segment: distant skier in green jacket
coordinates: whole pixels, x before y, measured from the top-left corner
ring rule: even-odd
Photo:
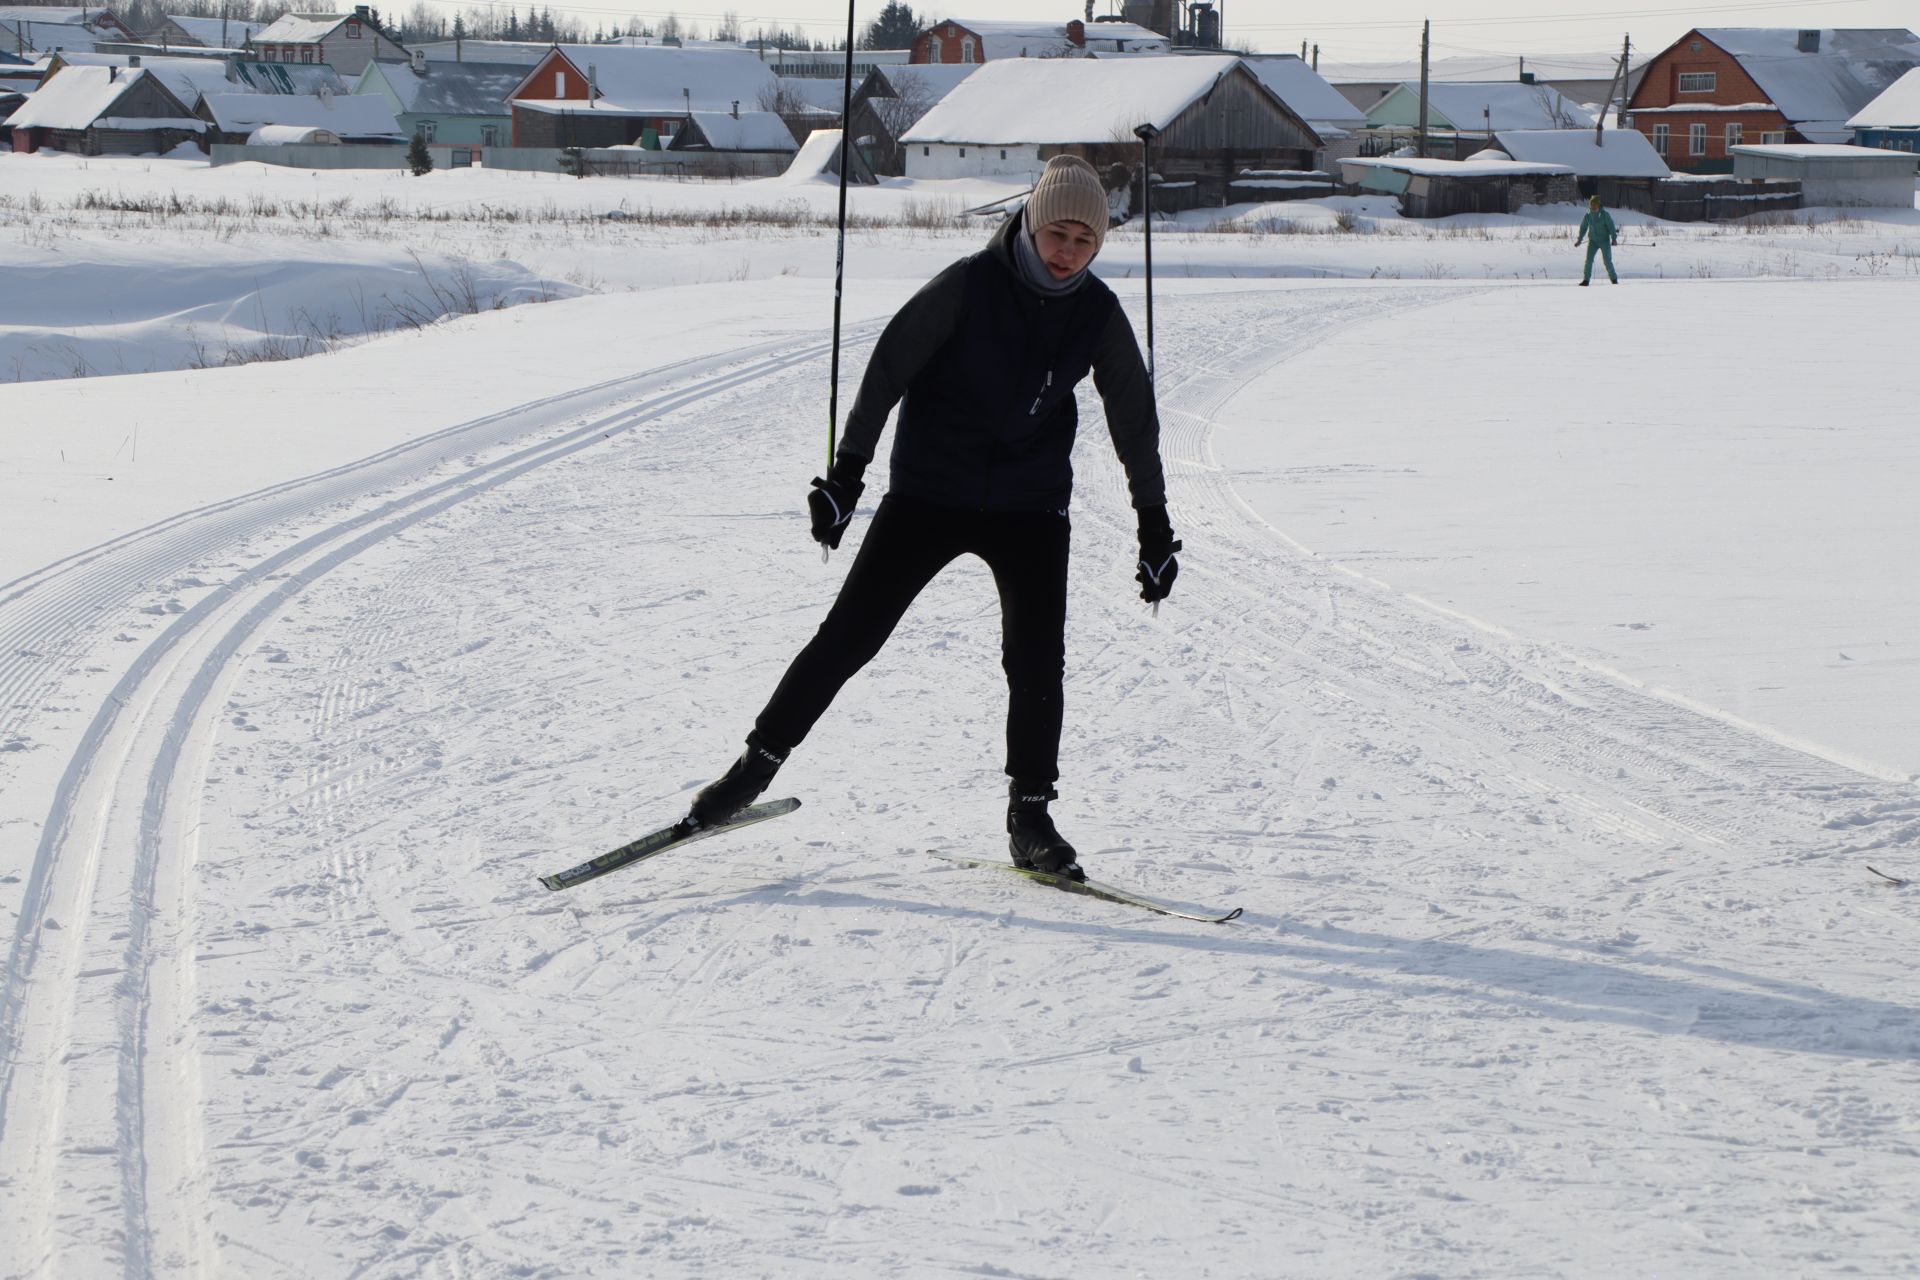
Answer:
[[[1581,223],[1575,242],[1577,248],[1583,239],[1588,242],[1581,287],[1590,285],[1595,254],[1602,256],[1610,282],[1619,283],[1611,255],[1611,247],[1618,242],[1618,230],[1611,216],[1601,205],[1598,194],[1589,197],[1588,210]]]

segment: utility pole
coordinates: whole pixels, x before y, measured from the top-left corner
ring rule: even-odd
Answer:
[[[1427,157],[1430,39],[1430,20],[1424,20],[1421,45],[1420,82],[1418,113],[1417,154],[1419,158]]]
[[[1312,58],[1311,67],[1317,74],[1320,47],[1315,43],[1312,50]]]
[[[1614,80],[1610,84],[1606,104],[1601,111],[1596,122],[1595,147],[1603,146],[1603,134],[1606,111],[1612,108],[1614,101],[1614,83],[1620,86],[1620,109],[1623,115],[1628,96],[1628,71],[1630,48],[1630,35],[1623,38],[1623,48]]]

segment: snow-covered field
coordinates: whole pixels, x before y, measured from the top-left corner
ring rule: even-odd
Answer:
[[[1095,410],[1079,450],[1062,823],[1096,876],[1246,916],[1223,927],[1172,922],[924,856],[1001,850],[1001,682],[991,581],[963,564],[938,581],[779,778],[799,813],[557,896],[533,878],[671,818],[724,763],[845,572],[807,541],[801,496],[824,460],[833,189],[437,174],[427,179],[0,156],[0,342],[30,380],[0,386],[0,896],[11,940],[0,1026],[0,1276],[1883,1276],[1920,1270],[1920,1027],[1910,985],[1914,898],[1864,870],[1918,871],[1915,440],[1897,362],[1919,292],[1912,214],[1832,216],[1776,228],[1634,227],[1619,288],[1573,289],[1572,209],[1420,227],[1367,200],[1265,207],[1232,231],[1157,228],[1155,322],[1180,585],[1156,618],[1133,598],[1131,519]],[[844,393],[890,309],[986,232],[957,211],[1006,193],[982,183],[855,192]],[[489,282],[485,302],[327,332],[315,355],[219,367],[180,339],[216,312],[271,347],[277,314],[455,279]],[[1141,324],[1140,236],[1121,231],[1100,263]],[[286,260],[308,265],[276,312],[245,277]],[[25,368],[66,330],[91,333],[86,367]],[[197,293],[160,279],[126,284],[135,265],[185,264]]]

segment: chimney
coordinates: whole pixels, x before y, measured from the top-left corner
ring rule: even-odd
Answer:
[[[110,79],[110,83],[117,83],[119,66],[109,66]]]
[[[128,60],[128,64],[129,68],[137,68],[141,66],[141,56],[137,54],[130,54]]]
[[[424,48],[416,48],[409,53],[411,69],[416,75],[424,75],[427,70],[427,60]]]
[[[1077,47],[1085,47],[1085,27],[1082,21],[1078,19],[1068,21],[1066,25],[1066,35],[1069,43]]]
[[[1818,53],[1820,49],[1821,33],[1819,29],[1799,30],[1797,46],[1799,52],[1806,53]]]
[[[370,19],[370,5],[356,5],[354,8],[355,15],[364,21]]]
[[[731,113],[733,119],[739,119],[739,100],[733,100],[731,106]]]

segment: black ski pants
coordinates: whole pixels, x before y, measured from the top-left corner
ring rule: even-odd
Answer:
[[[1065,511],[972,511],[891,495],[883,499],[838,596],[814,637],[793,661],[755,725],[761,740],[780,750],[797,747],[848,680],[876,655],[919,592],[946,566],[963,553],[978,555],[993,573],[1002,610],[1002,661],[1009,685],[1006,773],[1023,785],[1051,785],[1058,777],[1058,753],[1063,714],[1064,638],[1070,525]]]

